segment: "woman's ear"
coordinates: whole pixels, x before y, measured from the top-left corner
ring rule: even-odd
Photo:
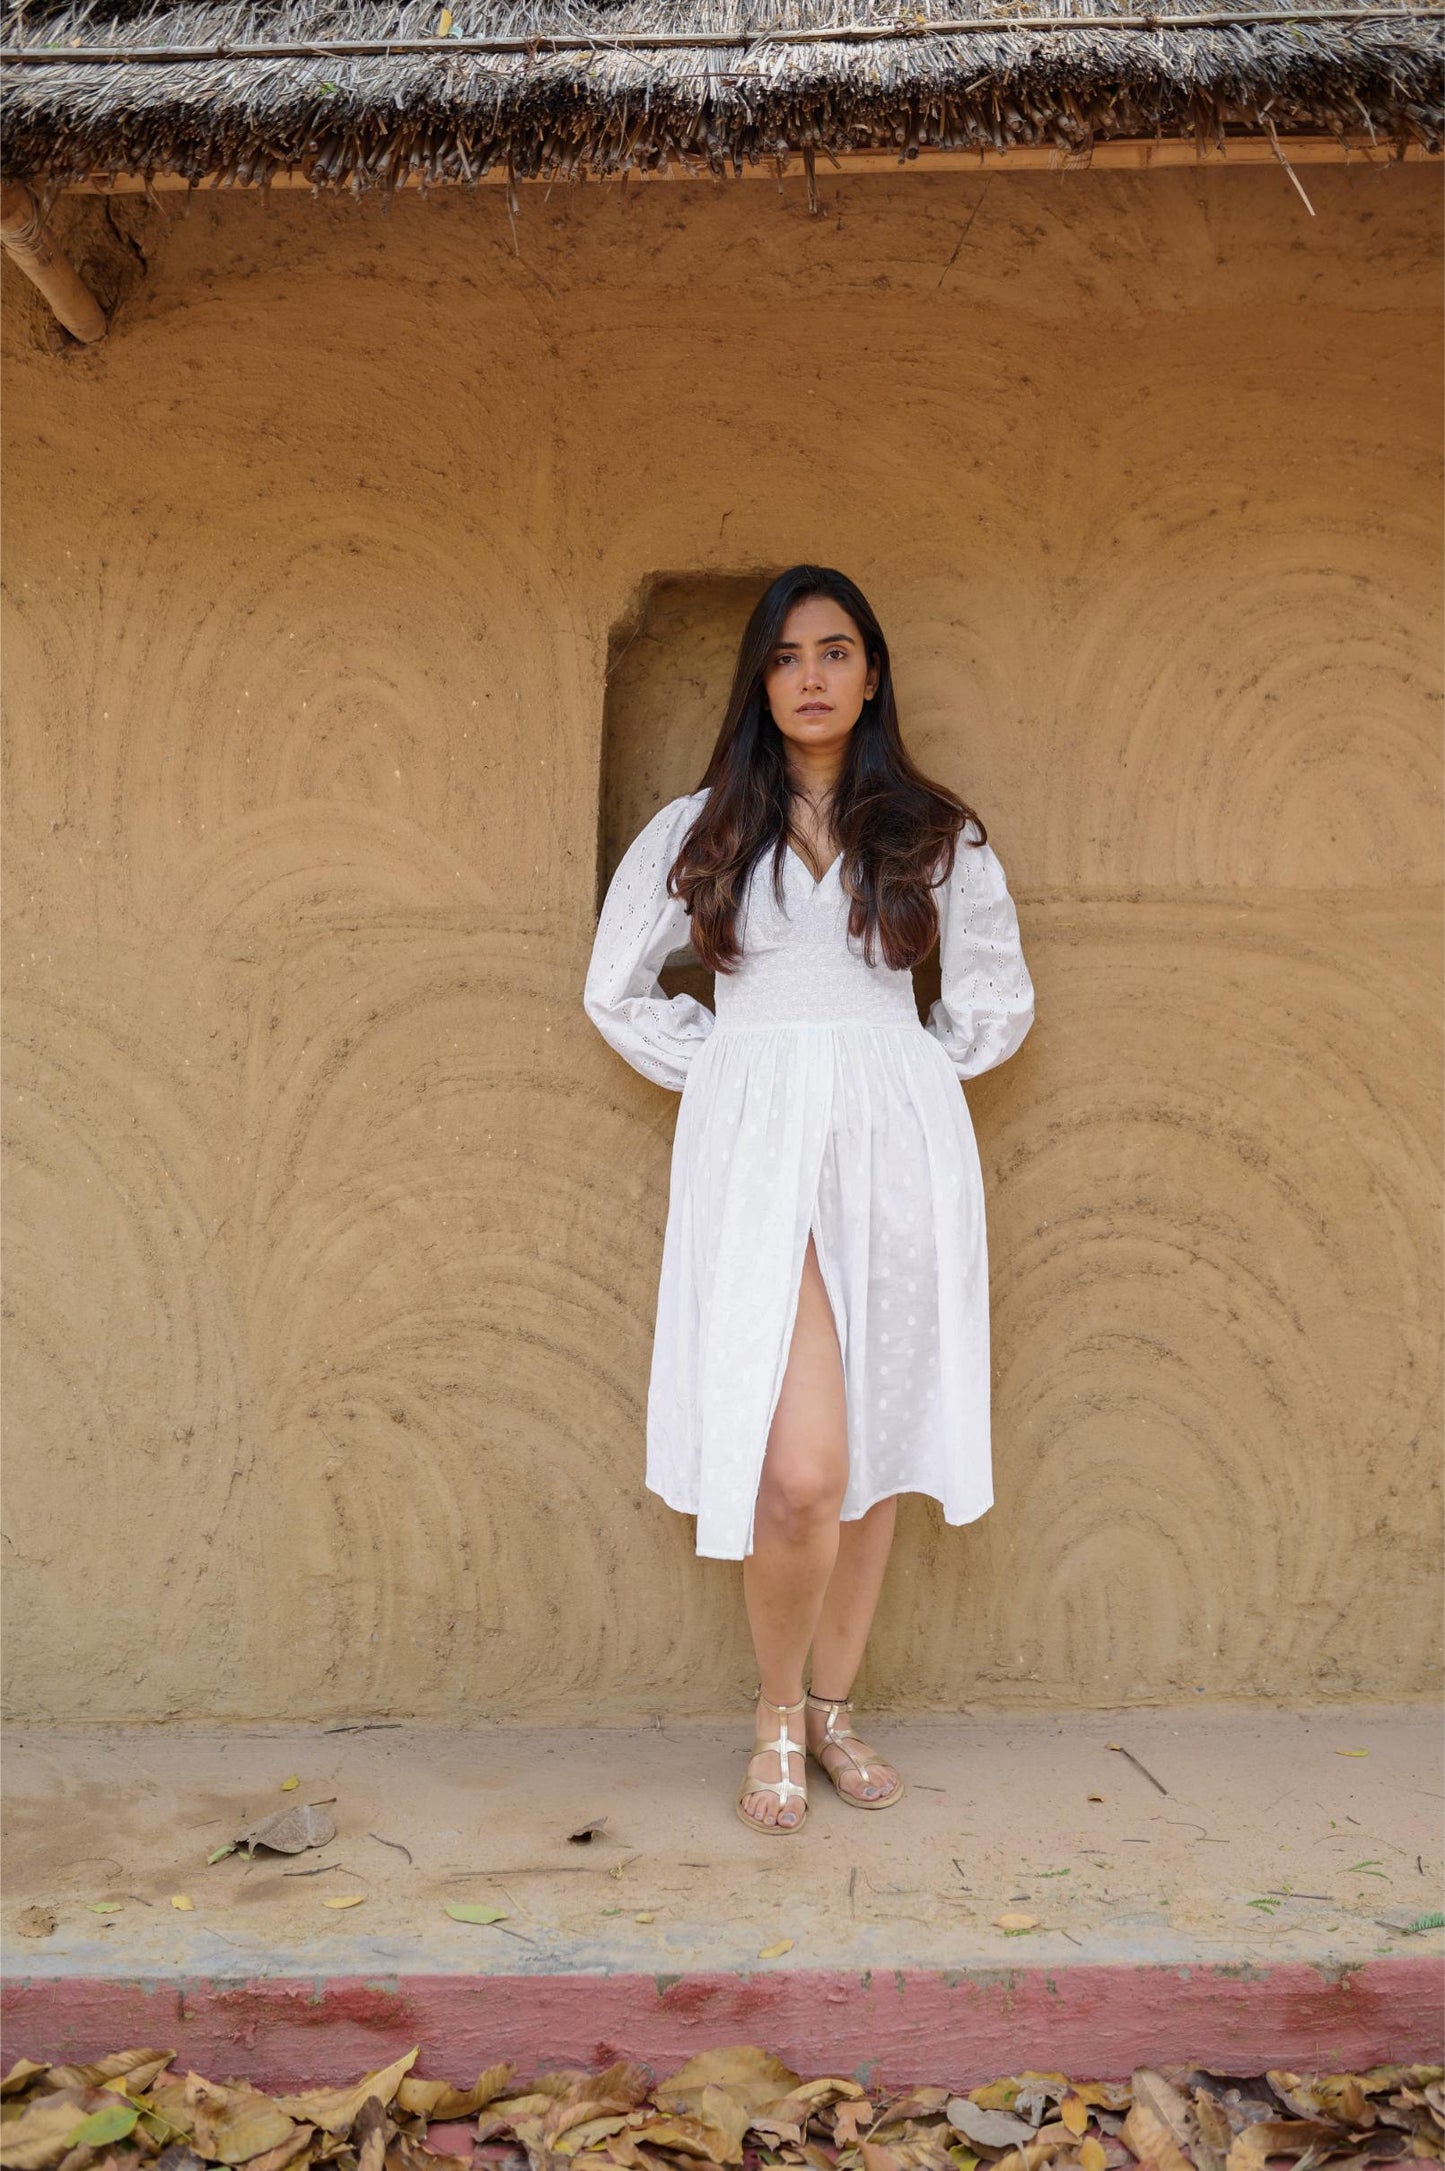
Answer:
[[[872,699],[877,692],[880,679],[880,672],[876,660],[871,662],[865,682],[865,699]]]

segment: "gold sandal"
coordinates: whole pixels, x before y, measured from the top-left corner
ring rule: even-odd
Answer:
[[[867,1810],[876,1810],[892,1806],[906,1790],[901,1776],[889,1793],[871,1800],[840,1785],[837,1767],[830,1769],[821,1751],[828,1746],[839,1748],[865,1784],[870,1778],[868,1767],[847,1744],[857,1738],[850,1724],[840,1729],[836,1723],[839,1711],[851,1712],[851,1698],[829,1700],[814,1696],[810,1691],[805,1700],[828,1713],[820,1749],[808,1751],[829,1778],[840,1797],[851,1806]]]
[[[785,1717],[804,1708],[806,1697],[792,1704],[770,1705],[780,1717],[779,1732],[773,1740],[756,1740],[747,1765],[748,1774],[757,1755],[768,1750],[778,1756],[781,1777],[775,1780],[758,1780],[748,1776],[739,1791],[735,1805],[738,1817],[753,1829],[770,1834],[792,1834],[802,1829],[808,1814],[806,1786],[793,1781],[789,1775],[788,1756],[797,1753],[803,1758],[806,1779],[806,1742],[792,1742]],[[742,1806],[747,1794],[768,1792],[777,1795],[779,1815],[788,1800],[796,1796],[803,1808],[795,1823],[767,1822],[750,1814]],[[771,1704],[759,1689],[759,1700]]]

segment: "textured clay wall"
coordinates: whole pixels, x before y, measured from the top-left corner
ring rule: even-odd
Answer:
[[[64,206],[72,249],[123,307],[98,352],[48,352],[44,311],[5,265],[8,1675],[11,1709],[42,1717],[564,1714],[741,1709],[754,1676],[736,1566],[694,1558],[691,1528],[641,1487],[646,1368],[676,1100],[626,1069],[581,1013],[608,791],[650,806],[700,773],[726,666],[705,583],[810,555],[841,563],[871,591],[897,650],[906,732],[920,760],[982,807],[1018,897],[1040,1010],[1019,1058],[967,1089],[990,1187],[996,1365],[996,1507],[960,1532],[908,1497],[862,1691],[905,1707],[1422,1694],[1438,1677],[1440,891],[1438,175],[1427,168],[1307,172],[1313,217],[1279,169],[833,181],[810,219],[799,184],[525,193],[514,243],[501,191],[379,204],[207,195]],[[696,646],[663,641],[607,710],[608,644],[661,574],[704,596]]]

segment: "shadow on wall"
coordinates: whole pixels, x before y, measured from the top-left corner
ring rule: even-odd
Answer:
[[[607,669],[596,909],[627,846],[662,804],[698,786],[722,720],[739,642],[755,601],[780,566],[740,574],[653,575],[641,585],[631,611],[611,629]],[[667,995],[687,992],[712,1007],[714,978],[688,945],[670,954],[658,977]],[[937,945],[915,970],[915,993],[921,1019],[940,992]]]

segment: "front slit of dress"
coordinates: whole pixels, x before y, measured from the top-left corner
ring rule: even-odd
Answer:
[[[833,1314],[841,1361],[845,1355],[844,1331],[830,1268],[825,1261],[825,1249],[813,1224],[817,1209],[823,1160],[827,1145],[827,1124],[820,1129],[818,1148],[808,1184],[808,1201],[799,1239],[795,1220],[790,1297],[775,1358],[773,1382],[759,1448],[754,1458],[748,1526],[743,1548],[744,1558],[753,1551],[756,1505],[772,1424],[779,1403],[797,1317],[808,1235],[813,1232],[820,1266]]]

